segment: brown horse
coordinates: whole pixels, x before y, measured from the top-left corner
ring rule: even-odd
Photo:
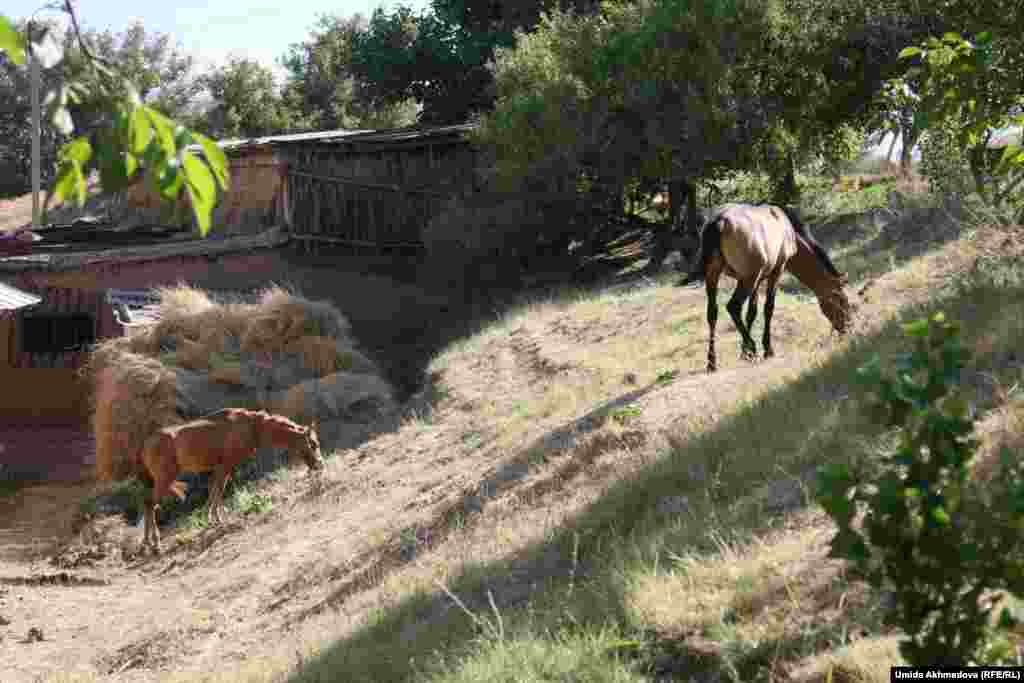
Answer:
[[[837,332],[846,333],[853,309],[843,289],[847,277],[838,271],[826,252],[791,210],[773,205],[736,204],[722,206],[712,214],[702,233],[700,255],[695,269],[680,285],[704,277],[706,287],[709,333],[708,372],[716,371],[715,330],[718,315],[717,290],[720,277],[724,272],[739,282],[726,307],[741,335],[741,355],[752,361],[758,353],[751,332],[757,313],[757,289],[765,282],[763,349],[765,359],[774,356],[770,332],[777,285],[785,269],[817,295],[821,310]],[[743,304],[750,297],[745,324],[741,316]]]
[[[160,499],[172,493],[184,500],[185,484],[175,480],[180,472],[214,472],[209,487],[209,519],[220,524],[223,493],[234,467],[243,460],[252,456],[258,447],[287,447],[291,458],[300,457],[313,472],[324,468],[315,424],[307,428],[279,415],[237,408],[228,408],[186,423],[161,429],[146,440],[142,450],[138,470],[140,479],[151,487],[145,501],[145,525],[143,546],[150,545],[156,554],[160,553],[160,537],[154,516]]]

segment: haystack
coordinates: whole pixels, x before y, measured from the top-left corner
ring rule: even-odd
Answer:
[[[338,372],[326,377],[301,383],[272,398],[271,403],[276,411],[300,422],[310,422],[314,417],[322,419],[339,419],[363,422],[391,412],[396,407],[392,388],[386,381],[374,375]]]
[[[129,337],[105,341],[95,348],[87,368],[95,385],[94,425],[99,479],[118,479],[131,474],[131,461],[146,438],[160,427],[205,415],[227,407],[265,408],[307,422],[314,418],[365,421],[369,417],[394,408],[393,388],[380,375],[380,368],[357,348],[348,320],[328,301],[312,301],[275,285],[259,293],[254,303],[219,303],[200,290],[182,284],[159,289],[159,321]]]
[[[298,354],[306,368],[316,373],[319,378],[342,371],[360,374],[377,374],[381,371],[376,364],[350,345],[348,341],[341,341],[325,336],[316,335],[314,336],[302,336],[288,343],[284,348],[284,352]]]
[[[101,344],[102,350],[93,358],[94,386],[93,428],[96,448],[95,456],[97,477],[101,482],[127,478],[133,474],[135,460],[145,441],[157,429],[183,421],[176,410],[175,374],[156,359],[130,352],[118,352],[114,347],[125,346],[120,339],[113,343]],[[117,363],[105,364],[114,359]]]

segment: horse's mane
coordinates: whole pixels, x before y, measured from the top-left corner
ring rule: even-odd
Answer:
[[[793,208],[780,205],[770,205],[778,208],[784,213],[798,235],[805,240],[825,268],[834,276],[840,277],[840,273],[828,255],[824,248],[816,239],[812,234],[809,228],[799,218]]]
[[[261,423],[284,428],[293,433],[299,434],[309,431],[308,427],[295,422],[283,415],[272,413],[265,410],[254,410],[242,408],[225,408],[209,414],[201,419],[212,420],[225,419],[231,416],[241,416]]]

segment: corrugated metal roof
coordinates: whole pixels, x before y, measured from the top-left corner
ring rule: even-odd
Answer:
[[[469,132],[478,126],[474,123],[464,123],[445,126],[413,126],[402,128],[367,131],[359,131],[349,132],[344,135],[325,135],[318,137],[299,138],[288,140],[282,139],[277,141],[273,144],[299,144],[313,142],[328,144],[381,144],[409,142],[447,136]]]
[[[12,311],[26,307],[35,305],[41,302],[42,298],[34,294],[19,289],[1,282],[0,283],[0,315],[6,312]]]
[[[293,142],[317,140],[327,138],[335,139],[374,131],[370,130],[359,130],[337,129],[335,130],[308,132],[304,133],[277,135],[260,137],[223,140],[217,141],[218,146],[227,151],[234,151],[248,147],[260,146],[280,142]],[[201,150],[201,146],[197,144],[187,146],[190,151],[197,152]]]
[[[232,152],[258,146],[284,144],[323,143],[332,144],[343,143],[376,144],[399,143],[446,136],[470,131],[476,127],[476,123],[466,123],[444,126],[412,126],[403,128],[372,130],[357,130],[341,129],[238,139],[220,140],[216,143],[226,152]],[[201,152],[201,146],[197,144],[188,145],[189,150],[196,153]]]

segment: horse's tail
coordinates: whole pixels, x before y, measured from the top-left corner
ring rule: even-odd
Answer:
[[[707,268],[711,260],[719,249],[721,244],[721,238],[720,215],[715,215],[704,227],[701,233],[699,254],[693,267],[684,280],[678,284],[683,285],[704,279]]]
[[[798,218],[794,210],[783,206],[779,206],[788,219],[798,236],[805,240],[809,246],[829,273],[836,277],[841,277],[841,275],[824,248],[815,238],[808,227]]]

